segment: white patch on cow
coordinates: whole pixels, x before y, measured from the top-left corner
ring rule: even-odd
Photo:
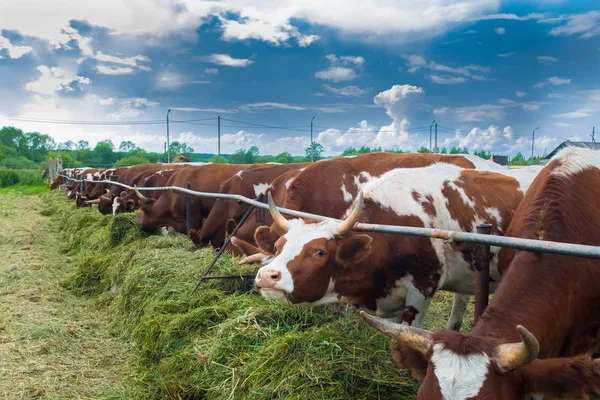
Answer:
[[[89,172],[86,176],[86,179],[89,180],[93,180],[93,175],[90,173]]]
[[[402,279],[396,281],[394,287],[386,297],[383,297],[376,300],[376,308],[374,315],[387,318],[401,316],[402,312],[404,308],[407,295],[407,287],[402,284]]]
[[[344,156],[344,158],[355,158],[356,156],[357,155],[353,155],[349,156]]]
[[[341,190],[343,194],[344,198],[344,201],[347,203],[352,203],[353,199],[353,198],[352,194],[349,193],[344,183],[342,183]]]
[[[242,170],[240,171],[238,171],[235,175],[239,177],[241,181],[242,179],[243,181],[242,175],[244,171]]]
[[[503,233],[502,230],[502,218],[500,214],[500,212],[498,208],[490,207],[486,207],[485,210],[486,214],[494,219],[495,219],[499,232],[499,233]]]
[[[116,210],[117,210],[119,206],[118,197],[115,197],[113,201],[112,208],[113,216],[116,215]]]
[[[73,192],[74,191],[69,190],[68,193],[68,197],[70,197]]]
[[[293,177],[289,179],[285,184],[286,189],[289,189],[290,185],[292,184],[295,179],[295,177]]]
[[[482,170],[505,170],[509,169],[505,166],[502,166],[492,161],[484,159],[480,157],[475,155],[465,154],[461,154],[460,156],[465,158],[470,161],[474,164],[475,169]]]
[[[375,315],[386,318],[402,317],[405,311],[412,307],[418,311],[411,325],[415,327],[420,327],[427,311],[436,287],[437,282],[432,282],[433,286],[427,290],[427,293],[423,293],[415,287],[412,276],[408,275],[400,279],[395,282],[394,287],[386,297],[376,299],[376,306]]]
[[[479,354],[459,355],[445,348],[442,343],[436,343],[433,347],[433,352],[431,358],[434,368],[434,373],[438,379],[440,390],[444,400],[466,400],[476,397],[481,389],[486,378],[488,372],[490,361],[489,356],[483,353]]]
[[[300,167],[299,171],[302,172],[307,168],[305,167],[301,168]]]
[[[588,168],[594,167],[600,169],[600,152],[595,150],[572,147],[567,147],[559,152],[552,160],[556,159],[560,160],[561,165],[556,167],[552,172],[553,175],[565,177],[576,174]]]
[[[254,184],[253,186],[255,195],[255,197],[257,197],[262,194],[263,195],[265,195],[267,190],[267,189],[272,187],[270,184],[266,183],[262,183],[258,184]]]
[[[286,265],[300,255],[305,245],[315,239],[324,238],[328,240],[332,239],[336,236],[337,223],[333,221],[325,221],[314,224],[305,224],[303,220],[299,219],[288,220],[289,231],[284,235],[287,241],[282,252],[278,255],[267,265],[259,269],[258,274],[262,273],[264,269],[279,271],[282,275],[280,280],[276,284],[274,289],[289,293],[293,293],[294,285],[292,276]]]
[[[159,170],[156,174],[162,177],[164,171],[163,170]]]

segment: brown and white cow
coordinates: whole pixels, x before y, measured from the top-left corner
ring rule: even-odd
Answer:
[[[176,186],[186,188],[186,182],[191,182],[191,188],[196,191],[217,193],[221,183],[240,171],[244,171],[253,168],[257,168],[262,165],[222,164],[208,164],[199,166],[193,166],[189,165],[182,168],[169,168],[161,171],[147,178],[144,186]],[[187,234],[186,217],[186,202],[183,193],[163,191],[153,191],[143,194],[138,191],[137,195],[139,199],[140,214],[139,218],[140,228],[146,231],[151,231],[162,227],[172,228],[175,232]],[[217,199],[192,196],[192,228],[200,229],[204,220]],[[158,184],[152,181],[162,177],[166,178]]]
[[[255,230],[264,225],[270,226],[274,223],[271,215],[264,210],[260,211],[255,209],[252,212],[246,222],[240,227],[235,236],[230,239],[233,246],[235,255],[242,255],[245,257],[239,264],[251,263],[258,261],[264,264],[268,263],[273,255],[264,251],[257,247],[254,238]],[[272,181],[266,191],[267,194],[271,194],[274,204],[279,206],[283,205],[287,194],[291,184],[294,180],[305,168],[302,168],[293,170],[281,175]],[[230,235],[237,224],[234,220],[229,220],[227,224],[227,233]],[[258,217],[257,213],[264,213]],[[259,221],[264,217],[264,221]]]
[[[396,169],[363,186],[364,199],[360,196],[349,210],[346,220],[340,223],[333,221],[317,222],[298,219],[287,221],[271,206],[271,212],[277,224],[287,233],[275,242],[276,257],[257,272],[256,283],[264,296],[281,302],[294,304],[303,303],[318,304],[342,300],[379,316],[402,319],[407,324],[419,326],[436,291],[445,290],[464,295],[456,296],[448,327],[454,329],[459,329],[469,296],[474,293],[474,273],[470,267],[471,248],[422,237],[375,233],[364,234],[349,231],[356,222],[433,228],[474,233],[479,223],[491,223],[493,234],[504,234],[523,195],[540,168],[505,170],[502,174],[490,171],[468,170],[449,164],[440,163],[429,167],[412,169]],[[256,239],[259,246],[268,245],[268,238],[262,237],[266,227],[257,229]],[[491,267],[491,277],[498,283],[496,249],[492,249],[494,257]]]
[[[271,182],[279,176],[291,170],[296,170],[304,167],[308,164],[302,163],[298,164],[291,164],[271,165],[246,171],[240,171],[234,175],[222,184],[219,193],[236,194],[251,198],[256,198],[261,194],[265,195],[267,190],[271,186]],[[213,247],[218,248],[222,246],[225,240],[226,226],[229,219],[233,219],[237,224],[250,206],[246,204],[238,202],[234,200],[221,198],[217,199],[201,229],[200,232],[190,231],[190,237],[196,245],[206,245],[210,243]]]
[[[512,251],[514,256],[493,299],[474,329],[468,334],[447,331],[429,332],[395,324],[370,316],[362,315],[368,322],[397,341],[391,345],[395,353],[408,347],[416,350],[421,358],[415,364],[423,380],[418,395],[420,400],[529,399],[529,394],[543,395],[544,399],[589,399],[588,395],[600,393],[600,362],[583,353],[598,345],[598,328],[600,324],[600,260],[536,252]],[[507,235],[516,237],[600,246],[600,153],[587,149],[567,148],[559,153],[538,175],[515,214]]]
[[[452,164],[465,168],[490,169],[506,170],[493,162],[484,160],[476,156],[464,155],[417,154],[394,154],[378,152],[352,157],[348,157],[322,161],[309,166],[297,176],[289,186],[285,200],[281,206],[288,209],[307,212],[328,217],[337,218],[341,217],[356,196],[360,188],[369,181],[395,168],[416,168],[428,166],[437,162]],[[276,226],[271,225],[271,230],[261,232],[264,238],[270,236],[271,247],[263,248],[263,252],[254,254],[255,261],[269,256],[263,253],[274,253],[273,245],[282,233]],[[325,184],[328,190],[320,190]]]
[[[104,183],[88,183],[84,188],[83,192],[77,195],[76,202],[77,206],[89,206],[98,203],[91,201],[97,199],[106,194],[110,192],[110,187],[114,185]],[[119,176],[129,169],[129,167],[116,167],[97,171],[93,176],[93,180],[100,181],[110,180],[112,176]]]

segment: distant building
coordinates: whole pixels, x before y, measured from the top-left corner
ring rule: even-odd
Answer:
[[[558,152],[562,149],[566,147],[573,147],[586,148],[594,150],[600,150],[600,143],[593,142],[573,141],[568,140],[563,142],[558,146],[543,159],[538,163],[545,164]]]
[[[492,161],[502,166],[507,166],[508,164],[508,156],[498,155],[492,155],[490,159],[490,161]]]

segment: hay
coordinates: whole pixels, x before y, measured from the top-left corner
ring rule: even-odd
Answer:
[[[389,354],[389,340],[366,326],[353,310],[341,305],[311,308],[282,306],[266,301],[244,280],[207,280],[196,293],[191,294],[198,278],[215,253],[210,249],[195,249],[185,237],[146,236],[139,231],[136,213],[104,217],[95,210],[78,209],[62,198],[49,194],[46,199],[53,212],[52,217],[65,236],[64,252],[72,256],[77,264],[76,271],[63,285],[78,294],[96,296],[98,307],[108,307],[115,316],[114,331],[132,343],[136,352],[134,367],[139,381],[139,397],[156,398],[264,399],[270,398],[313,399],[345,399],[414,398],[419,385],[394,363]],[[431,328],[443,327],[451,305],[451,295],[445,294],[433,302],[425,325]],[[239,267],[230,256],[224,255],[216,266],[213,274],[253,273],[254,266]],[[466,327],[472,326],[472,321],[466,321]]]

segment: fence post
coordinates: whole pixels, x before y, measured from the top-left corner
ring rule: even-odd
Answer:
[[[82,176],[82,181],[80,183],[80,188],[79,193],[82,194],[83,194],[83,179],[84,179]]]
[[[189,233],[192,227],[191,228],[192,212],[192,202],[191,195],[187,194],[185,195],[186,205],[186,232],[189,238]],[[192,190],[191,189],[191,182],[189,181],[187,182],[186,183],[186,189]]]
[[[488,305],[489,291],[490,256],[490,246],[481,244],[476,247],[476,261],[475,265],[476,269],[475,284],[475,308],[474,319],[476,324]],[[477,234],[490,234],[492,226],[491,224],[479,224],[477,227]]]

